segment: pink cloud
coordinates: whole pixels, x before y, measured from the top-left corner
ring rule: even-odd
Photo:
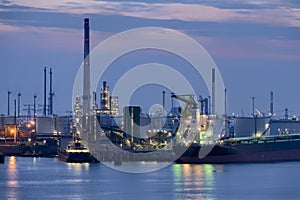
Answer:
[[[245,4],[264,5],[272,5],[272,8],[248,9],[227,9],[211,6],[198,4],[176,3],[157,3],[135,2],[124,2],[96,1],[74,0],[71,4],[69,0],[51,1],[41,1],[37,2],[34,0],[25,0],[20,2],[16,0],[7,5],[14,5],[25,6],[33,8],[37,8],[46,9],[50,12],[58,12],[74,14],[87,14],[117,15],[151,19],[166,20],[198,21],[213,22],[223,22],[227,21],[246,22],[270,24],[279,24],[283,26],[289,26],[300,27],[300,9],[293,7],[293,5],[287,5],[283,2],[252,1],[245,2]]]

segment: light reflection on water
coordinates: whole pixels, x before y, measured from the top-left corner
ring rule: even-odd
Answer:
[[[146,200],[161,199],[165,200],[172,199],[178,200],[193,199],[252,199],[299,199],[300,162],[264,164],[260,164],[204,165],[185,165],[173,164],[161,170],[149,173],[139,174],[133,174],[121,172],[108,168],[101,164],[72,164],[60,162],[55,158],[36,158],[6,157],[5,164],[0,164],[0,199],[25,200],[33,199],[54,200],[59,199],[86,200],[111,199],[109,200],[120,199],[124,200],[141,199]],[[132,163],[142,167],[147,167],[147,163]]]
[[[16,157],[14,156],[10,156],[8,162],[7,179],[7,183],[8,187],[7,192],[7,197],[10,199],[14,200],[18,199],[18,188],[17,190],[18,184],[18,173],[16,165]]]
[[[214,173],[218,171],[222,170],[222,166],[211,165],[207,164],[203,165],[191,165],[185,164],[183,165],[175,164],[172,166],[173,176],[173,181],[175,193],[174,192],[175,198],[173,198],[178,200],[189,199],[215,199],[214,193],[215,187],[215,177]]]
[[[89,168],[89,165],[91,164],[87,163],[66,163],[68,167],[68,171],[69,169],[75,176],[79,176],[82,175],[83,172],[88,172]]]

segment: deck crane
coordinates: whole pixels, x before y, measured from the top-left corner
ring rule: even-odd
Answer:
[[[183,95],[172,94],[171,98],[175,98],[185,103],[185,107],[181,112],[183,118],[187,118],[187,117],[191,116],[192,112],[192,110],[198,109],[197,108],[197,103],[194,99],[193,95],[189,94],[181,94]]]

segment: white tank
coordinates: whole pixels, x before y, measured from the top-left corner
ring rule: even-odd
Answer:
[[[234,131],[235,137],[249,137],[254,136],[269,135],[270,131],[269,127],[270,119],[269,117],[238,117],[234,119]]]

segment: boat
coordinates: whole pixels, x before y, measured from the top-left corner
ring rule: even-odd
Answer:
[[[195,143],[190,145],[189,147],[179,146],[173,146],[174,152],[182,152],[183,147],[187,149],[184,152],[176,161],[176,163],[195,164],[214,164],[237,163],[261,163],[272,162],[295,161],[300,161],[300,133],[296,134],[291,134],[271,136],[248,137],[236,138],[227,138],[219,140],[218,143],[212,145]]]
[[[2,121],[0,127],[0,151],[6,156],[19,156],[42,157],[46,157],[57,156],[58,146],[58,141],[54,135],[48,135],[40,134],[36,133],[36,119],[26,119],[18,118],[18,122],[16,116],[12,120],[8,117],[6,118],[2,117]]]
[[[57,152],[58,148],[57,141],[56,139],[48,138],[44,139],[38,139],[26,141],[1,141],[0,144],[0,152],[1,152],[6,156],[17,156],[36,157],[48,157],[57,156]]]
[[[73,141],[69,142],[66,149],[59,149],[58,154],[58,160],[63,162],[74,163],[97,163],[99,162],[82,143],[83,142],[79,139],[81,138],[77,138]]]
[[[30,149],[30,151],[26,151],[24,155],[24,156],[35,157],[50,157],[57,156],[58,152],[58,140],[53,138],[38,138],[40,139],[35,139],[35,140],[29,143]]]
[[[231,132],[230,117],[207,114],[202,112],[193,114],[198,108],[195,103],[189,103],[187,100],[186,102],[195,106],[187,113],[182,115],[180,119],[180,126],[175,143],[172,147],[177,156],[176,163],[193,164],[215,164],[238,163],[260,163],[273,162],[296,161],[300,161],[300,133],[295,125],[297,119],[289,120],[286,115],[285,123],[279,126],[280,123],[275,123],[271,116],[258,115],[254,114],[248,117],[231,117],[235,131]],[[278,131],[278,133],[270,132],[273,128],[274,124],[277,124],[276,129],[285,131]]]
[[[5,142],[0,144],[0,152],[6,156],[23,156],[27,153],[25,152],[31,152],[31,150],[30,146],[25,144],[26,143],[16,142]]]
[[[4,154],[0,152],[0,164],[6,163],[5,162],[5,158]]]

